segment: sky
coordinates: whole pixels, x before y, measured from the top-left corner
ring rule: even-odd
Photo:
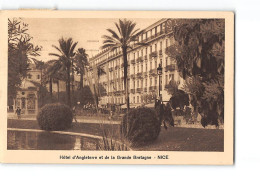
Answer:
[[[102,35],[109,34],[106,29],[110,28],[116,30],[115,24],[113,23],[118,22],[118,19],[85,18],[80,19],[70,18],[72,19],[64,18],[24,18],[23,21],[28,24],[28,33],[33,37],[32,44],[42,46],[41,56],[37,57],[38,60],[47,61],[53,59],[57,59],[53,56],[49,56],[49,53],[58,53],[57,50],[52,47],[52,45],[58,46],[58,40],[62,37],[67,38],[72,37],[73,41],[78,43],[76,48],[82,48],[86,49],[86,53],[91,57],[97,54],[100,50],[100,46],[102,46]],[[160,19],[151,18],[147,19],[141,18],[136,19],[129,19],[137,22],[136,28],[144,29],[149,26]]]

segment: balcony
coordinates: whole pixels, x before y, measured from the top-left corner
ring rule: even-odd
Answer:
[[[143,57],[138,57],[136,62],[139,63],[139,62],[143,62]]]
[[[130,92],[130,93],[134,94],[135,93],[135,89],[131,89]]]
[[[109,94],[105,91],[103,92],[101,92],[101,96],[107,96]]]
[[[158,55],[157,51],[152,52],[149,56],[151,57],[149,58],[151,58],[159,56]]]
[[[129,77],[132,79],[135,79],[135,74],[133,74]]]
[[[168,89],[172,86],[170,84],[166,84],[165,87],[165,89]]]
[[[142,78],[142,73],[140,72],[138,73],[137,73],[136,77],[140,78],[141,76]]]
[[[136,92],[139,93],[141,93],[143,90],[143,88],[137,88]]]
[[[121,91],[116,91],[115,90],[114,95],[117,96],[123,95],[124,91],[120,90]]]
[[[153,76],[157,75],[157,69],[153,69],[149,71],[149,75]]]
[[[174,71],[175,69],[175,65],[167,65],[165,68],[165,72],[170,71]]]
[[[150,86],[149,89],[150,92],[156,91],[157,87],[158,86]]]

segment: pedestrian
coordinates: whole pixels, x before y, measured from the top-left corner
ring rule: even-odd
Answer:
[[[17,114],[17,118],[20,119],[21,119],[21,111],[20,107],[17,107],[15,114],[16,113]]]
[[[76,114],[76,107],[74,105],[72,109],[73,115],[73,117],[76,123],[77,123]]]

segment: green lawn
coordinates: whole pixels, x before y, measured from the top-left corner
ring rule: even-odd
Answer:
[[[189,128],[171,127],[166,130],[162,127],[160,134],[157,140],[152,143],[148,144],[145,146],[132,148],[133,150],[152,151],[224,151],[224,130],[218,129],[203,129]],[[73,123],[72,129],[66,130],[72,132],[85,133],[102,136],[103,130],[101,129],[105,129],[111,132],[115,138],[120,138],[120,125],[115,125],[105,124],[103,125],[90,123]],[[37,121],[33,120],[24,120],[8,119],[8,128],[36,129],[39,129]]]

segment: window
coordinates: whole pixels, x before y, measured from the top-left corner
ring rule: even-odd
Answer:
[[[141,51],[141,56],[143,56],[143,48]]]
[[[150,71],[152,68],[152,60],[150,63]]]
[[[137,73],[139,73],[139,65],[137,65]]]
[[[155,87],[157,84],[157,77],[155,77]]]
[[[150,46],[150,53],[152,53],[152,46]]]
[[[165,61],[167,62],[165,62],[167,67],[168,63],[168,58],[167,56]]]
[[[135,53],[133,53],[133,56],[135,60]]]
[[[133,103],[135,103],[135,97],[133,97]]]
[[[40,75],[37,75],[37,79],[40,79]]]
[[[141,86],[139,87],[143,88],[143,80],[141,80]]]
[[[160,43],[160,50],[162,50],[162,40]]]
[[[147,55],[147,51],[148,49],[146,47],[145,52],[146,56]]]
[[[139,103],[139,96],[137,96],[137,103]]]
[[[145,87],[147,87],[147,79],[145,79]]]
[[[141,72],[143,72],[143,63],[141,66]]]
[[[133,68],[134,73],[135,75],[135,65]]]
[[[137,88],[139,88],[139,79],[137,82]]]
[[[168,84],[168,75],[165,75],[165,84]]]
[[[32,75],[30,73],[28,76],[28,79],[31,79],[32,77]]]
[[[146,62],[145,70],[147,73],[148,67],[147,69],[147,64]]]
[[[170,80],[174,80],[174,74],[170,74],[169,78],[170,76]]]
[[[155,69],[157,66],[157,61],[155,59]]]
[[[168,39],[166,39],[166,49],[168,46]]]
[[[135,80],[133,80],[133,89],[135,89]]]
[[[155,51],[157,51],[157,44],[155,44]]]
[[[150,78],[150,86],[152,86],[152,78]]]

